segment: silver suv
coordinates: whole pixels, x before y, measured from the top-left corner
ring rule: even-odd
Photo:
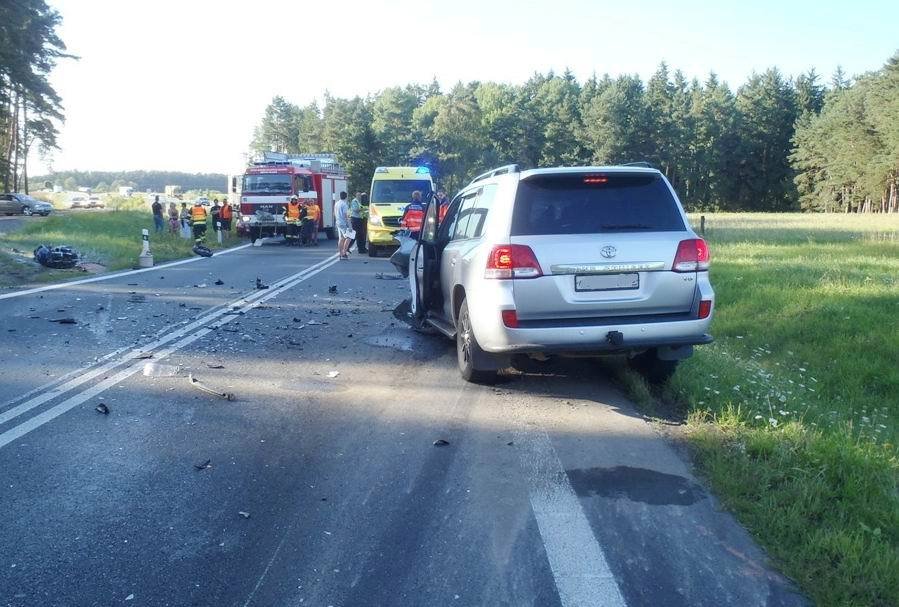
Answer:
[[[438,222],[438,205],[429,203],[417,241],[411,247],[407,270],[410,283],[412,315],[418,323],[430,325],[456,341],[459,367],[464,380],[479,382],[491,381],[516,353],[543,360],[547,355],[623,354],[654,383],[668,380],[679,361],[692,355],[693,345],[709,343],[714,295],[708,276],[709,249],[692,229],[673,188],[659,171],[632,165],[521,170],[514,164],[479,175],[453,199],[442,222]]]

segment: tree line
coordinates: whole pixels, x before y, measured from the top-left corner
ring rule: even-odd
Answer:
[[[17,0],[13,2],[0,2],[0,184],[5,191],[28,190],[27,157],[36,144],[40,150],[48,150],[57,147],[57,123],[63,119],[60,97],[48,81],[48,75],[59,59],[72,57],[56,33],[61,17],[42,0]]]
[[[277,95],[268,105],[250,143],[251,152],[270,150],[292,153],[334,151],[351,175],[351,190],[365,190],[376,165],[427,163],[443,187],[454,192],[478,172],[513,162],[526,167],[618,163],[644,160],[662,170],[690,209],[746,211],[840,210],[849,211],[899,211],[896,190],[899,162],[899,52],[883,68],[852,80],[839,68],[827,85],[814,70],[787,79],[776,67],[752,75],[734,92],[712,72],[704,81],[688,80],[680,70],[671,71],[664,62],[646,82],[634,75],[592,77],[580,83],[571,72],[536,74],[522,85],[487,82],[459,83],[444,93],[436,83],[388,88],[367,97],[340,98],[325,94],[323,104],[296,105]]]
[[[211,173],[192,173],[169,171],[81,171],[74,170],[55,172],[51,174],[33,178],[33,181],[42,185],[46,182],[60,186],[69,191],[75,190],[79,187],[91,187],[95,192],[116,191],[120,187],[130,186],[137,191],[163,192],[166,185],[180,185],[184,191],[193,190],[212,190],[221,191],[225,189],[227,178],[225,174]]]

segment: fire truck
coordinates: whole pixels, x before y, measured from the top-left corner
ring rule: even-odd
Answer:
[[[340,192],[347,189],[347,174],[338,163],[334,154],[302,154],[298,155],[273,152],[266,152],[250,164],[242,175],[234,175],[229,178],[229,200],[238,211],[237,232],[254,240],[258,238],[285,234],[287,225],[283,216],[286,205],[294,195],[303,203],[310,200],[319,206],[321,212],[319,230],[324,231],[329,239],[335,238],[334,203]]]

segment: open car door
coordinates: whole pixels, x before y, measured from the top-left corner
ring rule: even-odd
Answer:
[[[434,200],[429,200],[426,205],[417,241],[413,246],[410,255],[408,269],[411,294],[411,309],[413,317],[418,321],[424,320],[428,310],[437,304],[440,295],[439,280],[439,262],[437,246],[438,224],[438,210],[439,204]]]

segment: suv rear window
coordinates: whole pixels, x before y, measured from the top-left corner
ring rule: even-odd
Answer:
[[[512,219],[511,236],[535,235],[611,233],[655,231],[683,231],[685,227],[674,198],[665,183],[658,174],[577,174],[536,176],[519,182]]]

